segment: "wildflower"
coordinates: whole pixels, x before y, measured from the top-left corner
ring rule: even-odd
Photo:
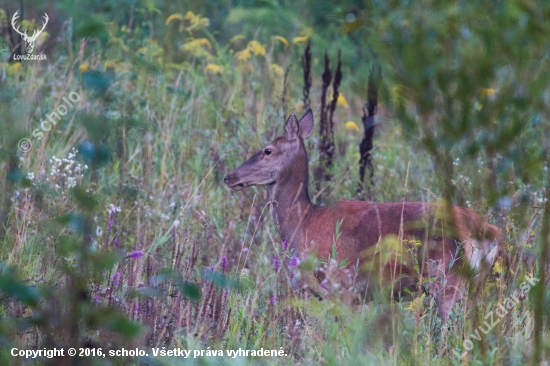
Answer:
[[[134,258],[136,259],[141,257],[145,255],[144,254],[142,251],[136,251],[132,252],[129,256],[130,258]]]
[[[186,41],[180,48],[183,52],[187,52],[196,57],[211,57],[211,53],[205,50],[203,46],[207,47],[209,51],[212,51],[212,46],[209,40],[205,38],[193,39],[193,38]]]
[[[110,212],[110,216],[108,225],[107,230],[107,232],[111,232],[110,231],[114,223],[115,210],[114,212],[114,210]]]
[[[273,259],[273,265],[276,273],[277,271],[278,273],[280,266],[280,262],[276,256]]]
[[[284,69],[280,66],[277,64],[271,64],[270,66],[273,71],[276,75],[283,76],[284,74]]]
[[[295,44],[307,41],[308,39],[308,37],[306,36],[301,36],[299,37],[295,37],[293,40],[293,44]]]
[[[190,32],[206,28],[210,25],[209,19],[198,14],[193,13],[192,11],[189,11],[184,15],[180,13],[171,14],[166,20],[165,25],[167,25],[173,20],[180,20],[182,24],[179,28],[180,33],[184,29],[189,32]],[[188,26],[183,25],[185,20]]]
[[[83,73],[88,72],[90,69],[88,64],[86,63],[84,63],[79,66],[79,69],[82,74]]]
[[[121,273],[120,272],[116,272],[114,276],[113,277],[113,285],[118,285],[119,283],[119,279],[121,275]]]
[[[288,248],[288,241],[286,240],[282,242],[282,247],[283,251],[286,251]]]
[[[227,300],[229,292],[229,288],[227,287],[226,287],[223,293],[222,303],[225,304],[227,303]]]
[[[273,294],[270,298],[270,302],[271,304],[275,304],[275,297]]]
[[[250,59],[251,55],[250,51],[247,47],[243,50],[235,53],[235,58],[240,61],[244,62]]]
[[[247,48],[249,48],[252,53],[254,53],[255,56],[262,55],[262,56],[266,56],[266,52],[265,48],[262,44],[255,40],[253,40],[249,42]]]
[[[294,267],[298,265],[298,258],[295,254],[291,259],[289,263],[289,265],[290,267]]]
[[[98,236],[98,237],[102,236],[102,234],[103,232],[101,227],[99,226],[97,226],[96,231],[96,236]]]
[[[424,306],[423,305],[423,301],[426,295],[423,293],[421,296],[416,298],[411,301],[409,305],[406,309],[416,314],[417,313],[423,310]]]
[[[284,37],[280,36],[271,36],[272,40],[277,40],[284,44],[285,48],[288,47],[289,43],[288,42]]]
[[[222,268],[223,272],[225,272],[227,265],[227,259],[225,255],[222,258]]]
[[[266,56],[266,52],[265,48],[262,44],[255,40],[251,40],[248,44],[246,48],[241,51],[235,53],[235,58],[240,61],[244,62],[248,60],[249,60],[252,55],[259,56],[259,55],[264,56]]]
[[[20,71],[22,67],[22,66],[20,62],[16,62],[7,67],[7,71],[8,75],[13,76],[17,75]]]
[[[352,121],[347,121],[345,125],[345,129],[349,131],[353,130],[359,132],[360,130],[357,124],[356,123]]]
[[[500,261],[501,260],[497,261],[496,261],[494,265],[493,270],[495,274],[501,274],[502,272],[502,267]]]
[[[347,101],[344,96],[340,93],[339,93],[337,101],[337,104],[340,105],[345,108],[349,108],[348,102]]]
[[[204,69],[205,72],[209,72],[213,74],[223,74],[224,70],[224,67],[222,66],[210,63],[206,65],[206,66]]]

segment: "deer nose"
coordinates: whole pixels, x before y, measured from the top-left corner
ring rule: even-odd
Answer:
[[[230,180],[229,175],[226,175],[224,178],[224,182],[227,186],[229,184]]]

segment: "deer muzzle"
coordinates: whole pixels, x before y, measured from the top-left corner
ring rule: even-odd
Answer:
[[[224,181],[225,184],[230,188],[237,191],[244,189],[246,186],[244,182],[239,179],[238,178],[235,173],[236,172],[232,172],[225,176]]]

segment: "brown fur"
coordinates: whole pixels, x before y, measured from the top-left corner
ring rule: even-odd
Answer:
[[[308,192],[308,161],[303,139],[309,135],[313,127],[313,118],[310,110],[299,122],[293,114],[285,125],[286,135],[277,138],[263,150],[252,157],[240,167],[226,176],[224,180],[227,185],[238,190],[254,184],[267,184],[270,191],[270,198],[274,203],[273,215],[282,240],[288,240],[290,244],[303,258],[312,253],[329,264],[336,235],[335,230],[336,223],[341,220],[340,237],[336,242],[339,261],[346,259],[348,274],[355,264],[359,262],[361,286],[366,287],[376,272],[386,281],[390,282],[399,276],[400,280],[393,288],[400,293],[406,286],[411,291],[417,291],[418,278],[427,277],[435,279],[427,284],[428,291],[435,297],[441,318],[446,320],[454,304],[462,295],[462,276],[458,273],[467,267],[475,267],[485,272],[494,265],[497,250],[492,244],[501,242],[501,234],[498,228],[485,222],[472,210],[451,205],[416,202],[384,203],[357,201],[339,201],[328,207],[319,206],[312,203]],[[396,248],[380,246],[390,235],[395,238]],[[417,274],[414,268],[414,262],[422,269]],[[326,275],[318,275],[320,281]],[[422,245],[414,244],[417,239]]]

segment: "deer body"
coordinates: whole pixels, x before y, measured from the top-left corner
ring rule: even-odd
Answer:
[[[415,246],[407,240],[414,239],[424,242],[422,255],[417,262],[423,276],[435,279],[426,286],[436,299],[440,316],[446,320],[455,302],[461,298],[461,278],[455,273],[465,260],[469,266],[481,269],[491,268],[497,255],[500,230],[482,220],[474,211],[460,207],[416,202],[382,203],[359,201],[339,201],[328,207],[316,205],[311,202],[308,191],[308,161],[303,139],[309,135],[313,128],[313,114],[309,111],[299,122],[294,115],[290,116],[285,126],[286,135],[277,138],[260,152],[255,154],[240,167],[226,176],[224,182],[236,191],[255,184],[268,185],[273,206],[273,215],[281,240],[287,240],[302,258],[314,253],[318,258],[326,260],[332,256],[334,242],[339,261],[345,259],[348,269],[359,262],[361,270],[360,277],[368,284],[368,268],[364,268],[383,249],[378,246],[387,236],[394,236],[404,243],[396,253],[382,264],[382,274],[389,280],[401,277],[395,289],[401,292],[405,286],[414,293],[418,277],[414,272],[414,258],[409,258]],[[336,241],[335,226],[340,221],[340,236]],[[463,250],[464,258],[458,256],[459,249]],[[444,208],[448,208],[449,213],[445,214]]]

